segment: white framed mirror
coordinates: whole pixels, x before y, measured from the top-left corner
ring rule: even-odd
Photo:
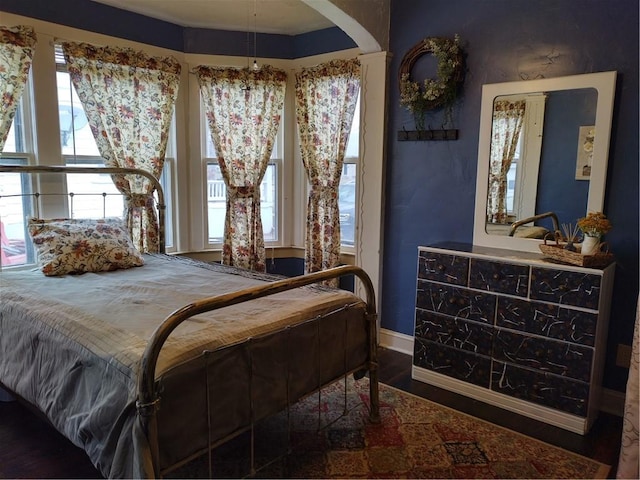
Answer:
[[[482,246],[533,252],[538,252],[545,230],[554,230],[554,222],[575,224],[577,219],[592,211],[602,211],[604,203],[609,146],[617,72],[612,71],[552,78],[483,85],[480,121],[473,243]],[[510,123],[514,117],[519,119],[506,126],[506,117]],[[542,217],[535,221],[527,222],[531,217]],[[513,229],[514,222],[524,224]],[[539,238],[523,238],[530,235]]]

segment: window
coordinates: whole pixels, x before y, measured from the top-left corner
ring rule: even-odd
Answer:
[[[23,265],[34,262],[34,251],[27,232],[25,218],[33,213],[32,197],[28,196],[31,191],[31,185],[27,174],[0,173],[0,260],[2,267]],[[30,118],[24,114],[29,111],[28,107],[30,98],[30,83],[28,83],[18,106],[4,146],[0,156],[0,164],[7,165],[29,165],[31,146],[31,127]]]
[[[15,173],[0,173],[0,261],[2,267],[23,265],[34,262],[34,251],[27,232],[25,218],[33,213],[32,197],[27,195],[31,192],[28,175]],[[18,158],[4,158],[0,158],[0,164],[7,165],[27,165],[27,160]]]
[[[518,207],[517,203],[516,188],[519,171],[518,167],[520,164],[522,141],[523,136],[522,131],[519,136],[515,154],[507,174],[507,182],[506,205],[508,215],[515,217],[517,208]]]
[[[217,159],[217,155],[208,123],[203,117],[204,146],[207,181],[206,190],[208,237],[208,242],[210,246],[222,244],[224,236],[224,226],[226,210],[226,188]],[[265,243],[269,242],[273,244],[279,240],[279,184],[279,167],[282,163],[281,145],[282,123],[281,124],[274,145],[270,160],[260,187],[261,201],[261,216]]]
[[[534,208],[536,204],[537,183],[528,181],[525,179],[537,178],[540,164],[545,105],[547,96],[543,94],[537,93],[524,96],[516,95],[502,97],[514,101],[524,99],[526,104],[523,122],[513,160],[507,175],[506,209],[510,221],[519,218],[526,218],[535,215]]]
[[[342,246],[353,247],[355,243],[355,234],[357,223],[356,205],[357,191],[357,165],[359,158],[360,114],[360,100],[358,99],[345,155],[343,167],[340,181],[338,202],[339,204],[340,224],[341,242]]]
[[[104,162],[99,152],[81,102],[71,81],[60,46],[56,46],[56,73],[61,149],[65,165],[103,166]],[[67,174],[67,191],[69,195],[69,215],[73,218],[97,218],[113,216],[120,217],[123,213],[123,197],[115,186],[109,174]],[[171,203],[171,189],[172,169],[175,163],[175,119],[171,126],[164,167],[160,180],[165,193],[166,211],[166,248],[173,246],[173,223]]]
[[[16,110],[15,115],[6,140],[3,148],[2,153],[12,153],[25,152],[27,151],[26,144],[26,134],[24,110],[24,102],[21,100]],[[25,92],[28,90],[25,87]]]

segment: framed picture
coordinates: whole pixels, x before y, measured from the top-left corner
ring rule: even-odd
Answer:
[[[591,125],[592,126],[580,126],[579,131],[576,166],[575,180],[590,180],[593,153],[593,149],[595,134],[595,126]]]

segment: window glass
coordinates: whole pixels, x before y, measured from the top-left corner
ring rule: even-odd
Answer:
[[[34,262],[34,251],[28,235],[25,218],[33,214],[30,179],[28,174],[8,173],[0,173],[0,261],[3,267],[24,265]],[[31,122],[25,115],[28,110],[30,89],[28,84],[19,102],[6,140],[1,153],[0,164],[7,165],[27,165],[32,149],[28,141]]]
[[[67,175],[67,192],[69,196],[69,210],[71,218],[88,218],[123,217],[123,200],[122,196],[115,186],[110,174],[99,174],[73,173]],[[67,165],[77,165],[101,167],[104,163],[88,160],[82,161],[68,161]]]
[[[341,243],[343,246],[352,247],[355,243],[355,233],[357,222],[356,207],[355,209],[356,201],[357,165],[359,158],[360,114],[360,101],[358,100],[348,142],[340,181],[338,203],[339,203]]]
[[[224,236],[224,225],[226,210],[226,187],[219,166],[216,162],[207,162],[207,187],[206,191],[208,219],[207,217],[209,243],[222,243]],[[275,163],[270,163],[267,167],[261,186],[261,216],[265,243],[277,241],[278,223],[277,206],[277,167]]]
[[[344,163],[339,188],[339,195],[338,199],[339,205],[341,244],[348,246],[353,246],[355,242],[356,212],[356,178],[357,165]]]
[[[516,215],[516,211],[518,206],[516,201],[517,189],[518,184],[517,180],[519,173],[519,169],[521,153],[522,141],[522,131],[519,136],[515,154],[507,174],[507,182],[506,203],[507,213],[510,215]]]
[[[3,148],[2,153],[7,153],[26,152],[25,131],[23,104],[22,99],[19,103],[14,116],[13,121]]]
[[[73,85],[70,79],[70,75],[65,71],[57,71],[56,76],[57,84],[58,106],[60,126],[60,138],[63,155],[89,156],[100,157],[98,149],[82,105]]]
[[[226,189],[217,160],[217,153],[212,138],[208,122],[204,114],[201,118],[203,136],[202,142],[207,168],[207,184],[206,189],[208,240],[209,245],[223,243],[224,233],[224,225],[226,210]],[[278,165],[282,165],[283,123],[281,121],[274,143],[269,163],[261,184],[261,215],[264,237],[264,242],[278,242],[279,224],[279,208],[278,201],[280,188],[279,184]],[[201,103],[201,111],[205,111],[205,105]]]
[[[34,255],[32,246],[26,228],[25,218],[32,214],[32,197],[27,195],[31,192],[27,174],[11,173],[0,173],[0,260],[3,268],[9,266],[16,266],[33,263]],[[8,165],[26,165],[27,161],[23,159],[2,158],[0,164]]]

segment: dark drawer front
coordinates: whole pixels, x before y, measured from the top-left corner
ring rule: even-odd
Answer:
[[[531,293],[530,297],[535,300],[582,307],[597,310],[599,303],[601,276],[597,275],[535,267],[532,271]]]
[[[469,261],[468,257],[457,256],[432,252],[421,251],[419,255],[418,278],[425,279],[458,285],[466,285],[468,275]]]
[[[414,343],[414,365],[451,377],[489,389],[491,371],[491,360],[487,357],[448,347],[444,345],[417,338]]]
[[[497,328],[494,337],[493,355],[495,359],[579,380],[589,383],[593,352],[591,348],[535,337],[531,337]]]
[[[594,346],[597,318],[597,314],[581,311],[571,310],[557,305],[532,302],[501,296],[498,300],[496,325],[498,326],[556,339],[590,346]]]
[[[484,324],[439,315],[425,310],[417,309],[416,314],[415,336],[433,342],[483,355],[490,356],[491,354],[493,339],[493,328]]]
[[[493,324],[495,315],[496,297],[493,295],[480,292],[474,292],[464,289],[451,286],[434,283],[428,281],[418,280],[418,286],[416,304],[419,308],[425,309],[434,312],[479,322]]]
[[[478,289],[524,297],[527,297],[529,277],[529,267],[525,265],[518,265],[500,262],[471,259],[469,286]]]
[[[550,374],[518,367],[500,362],[494,362],[493,366],[491,390],[517,398],[529,401],[583,417],[587,416],[587,405],[589,394],[589,385],[585,383],[568,379]]]

